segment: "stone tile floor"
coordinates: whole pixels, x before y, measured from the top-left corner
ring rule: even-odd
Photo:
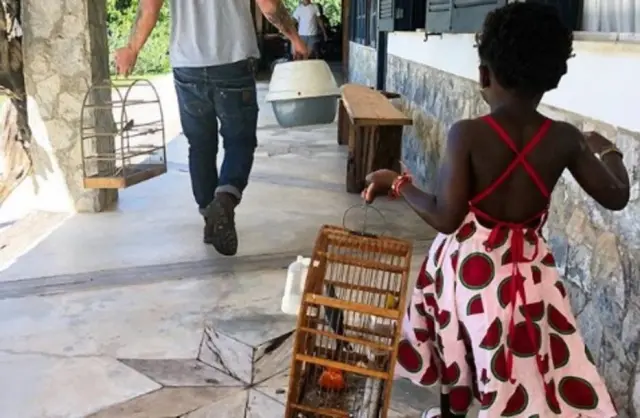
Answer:
[[[192,205],[186,168],[186,144],[182,138],[169,143],[169,173],[123,192],[117,209],[108,213],[74,216],[0,275],[0,418],[80,418],[84,417],[145,418],[280,418],[287,386],[287,352],[275,350],[270,356],[259,357],[265,343],[292,330],[294,319],[279,312],[286,267],[298,254],[309,254],[320,224],[339,223],[345,209],[361,200],[344,192],[345,152],[335,144],[335,125],[283,130],[275,126],[268,105],[261,108],[260,142],[250,186],[237,215],[241,247],[238,257],[222,258],[200,241],[202,223]],[[403,203],[381,201],[378,205],[390,222],[387,233],[416,241],[415,270],[433,233]],[[421,410],[437,403],[432,393],[398,381],[393,392],[393,417],[418,418]],[[12,236],[29,233],[29,224]],[[376,220],[371,227],[380,228],[384,225]],[[357,225],[362,219],[357,216],[350,220]],[[264,97],[264,84],[258,92]]]
[[[205,418],[283,418],[288,386],[294,324],[293,318],[277,314],[261,314],[224,318],[205,324],[196,359],[118,359],[119,363],[134,370],[156,384],[146,393],[120,403],[109,406],[87,417],[93,418],[154,417]],[[420,416],[422,407],[433,406],[434,397],[428,392],[409,388],[414,395],[412,402],[406,403],[407,390],[400,384],[395,390],[396,394],[389,414],[390,418],[416,418]],[[268,299],[272,304],[278,300]],[[418,397],[414,397],[420,392],[424,392]]]
[[[142,418],[185,417],[237,418],[242,417],[280,418],[288,384],[287,375],[291,345],[290,333],[294,326],[294,318],[279,313],[279,306],[285,269],[279,268],[130,286],[62,293],[45,297],[33,296],[0,300],[0,373],[12,379],[0,379],[0,416],[27,418],[66,418],[77,417]],[[433,404],[434,398],[429,392],[400,385],[394,391],[393,417],[418,417],[420,409]]]

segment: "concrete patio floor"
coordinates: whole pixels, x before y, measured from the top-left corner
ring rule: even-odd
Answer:
[[[192,202],[187,166],[185,140],[179,137],[169,144],[169,173],[122,192],[118,208],[107,213],[74,215],[0,275],[0,376],[0,417],[51,418],[93,417],[282,418],[291,345],[290,339],[277,339],[293,330],[295,318],[281,314],[279,308],[287,265],[299,254],[309,254],[321,224],[340,224],[345,210],[361,200],[344,192],[345,150],[336,144],[336,125],[284,130],[277,126],[268,105],[261,105],[259,146],[251,182],[237,216],[241,250],[236,257],[223,258],[201,242],[202,223]],[[380,201],[377,205],[388,222],[388,234],[415,240],[414,272],[434,234],[401,202]],[[436,403],[432,393],[399,381],[395,389],[391,417],[417,418],[423,409]],[[347,221],[356,226],[363,221],[362,212],[354,211]],[[369,215],[372,230],[382,232],[383,222]],[[266,94],[267,84],[259,84],[260,98]],[[175,111],[167,101],[164,114]]]

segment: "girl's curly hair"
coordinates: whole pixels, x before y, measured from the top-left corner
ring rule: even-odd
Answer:
[[[572,55],[573,33],[562,21],[557,10],[552,6],[531,2],[526,3],[513,3],[493,11],[486,17],[482,31],[477,37],[478,52],[482,63],[488,66],[501,86],[522,97],[534,97],[556,88],[562,77],[567,71],[567,61]]]

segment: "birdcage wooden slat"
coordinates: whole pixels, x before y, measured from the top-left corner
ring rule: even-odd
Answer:
[[[413,244],[404,240],[355,232],[336,226],[323,226],[319,231],[312,256],[299,313],[294,345],[285,418],[387,418],[398,343],[406,299]]]

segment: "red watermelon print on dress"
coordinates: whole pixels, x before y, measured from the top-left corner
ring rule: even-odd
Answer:
[[[492,218],[476,208],[477,203],[490,194],[520,165],[524,168],[544,196],[549,197],[549,192],[525,158],[545,134],[551,123],[547,119],[534,139],[520,152],[506,133],[491,117],[484,117],[486,121],[515,153],[516,158],[496,182],[470,202],[470,212],[455,234],[437,236],[421,269],[403,324],[404,339],[400,342],[396,377],[409,379],[421,386],[441,385],[441,391],[449,395],[452,413],[466,415],[475,399],[482,407],[478,418],[516,417],[613,418],[617,413],[609,394],[578,331],[562,281],[558,274],[553,256],[540,234],[546,211],[521,224],[508,224]],[[490,229],[482,224],[495,225]]]

